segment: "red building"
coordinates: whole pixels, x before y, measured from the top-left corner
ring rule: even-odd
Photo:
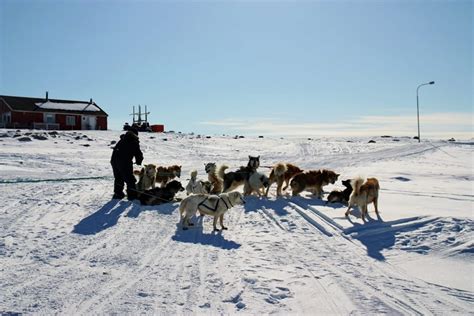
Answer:
[[[60,130],[107,130],[107,115],[91,98],[90,101],[75,101],[69,100],[49,99],[47,91],[45,98],[36,98],[0,95],[0,127],[7,128],[49,129]]]

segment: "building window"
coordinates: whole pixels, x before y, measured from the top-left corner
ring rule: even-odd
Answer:
[[[2,123],[11,123],[11,112],[5,112],[7,113],[3,113],[2,118],[1,116]]]
[[[44,116],[44,122],[49,124],[54,123],[55,123],[55,114],[47,113],[45,113]]]
[[[76,124],[75,116],[66,116],[66,125],[69,126],[75,126]]]

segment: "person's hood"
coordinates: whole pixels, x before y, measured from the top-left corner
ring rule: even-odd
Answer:
[[[124,134],[120,136],[124,139],[137,140],[139,139],[138,134],[137,136],[134,132],[130,131],[128,131]]]

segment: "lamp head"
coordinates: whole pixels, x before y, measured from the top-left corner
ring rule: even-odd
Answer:
[[[436,83],[434,82],[436,81],[432,81],[428,83],[431,85]]]

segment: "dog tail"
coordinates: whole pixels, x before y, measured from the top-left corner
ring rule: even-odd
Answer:
[[[196,179],[198,171],[197,173],[197,170],[192,170],[190,174],[191,178],[192,179]]]
[[[184,212],[185,212],[186,206],[188,202],[188,201],[189,200],[186,199],[182,200],[179,206],[180,219],[180,221],[182,217]]]
[[[276,176],[279,177],[284,175],[284,174],[288,169],[285,163],[279,163],[275,165],[273,169]]]
[[[351,185],[353,189],[353,194],[358,195],[359,195],[360,189],[360,188],[363,184],[365,181],[365,179],[359,176],[359,177],[356,178],[351,180]]]
[[[139,169],[141,170],[134,170],[133,173],[135,176],[140,176],[144,174],[144,168]]]
[[[378,180],[376,178],[372,178],[375,184],[375,188],[377,191],[380,190],[380,186]]]
[[[218,171],[218,174],[219,178],[224,179],[225,171],[225,170],[229,168],[227,165],[224,165],[220,166],[220,167]]]

